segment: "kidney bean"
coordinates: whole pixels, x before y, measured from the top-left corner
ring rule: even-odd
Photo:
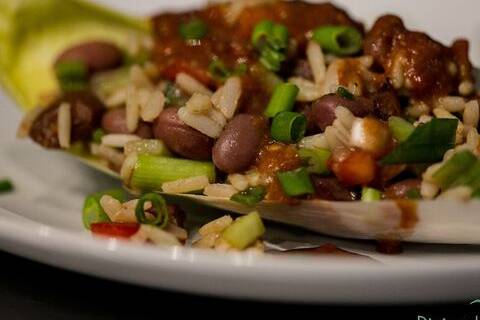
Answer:
[[[340,105],[350,110],[354,115],[359,117],[363,117],[369,114],[372,110],[372,105],[371,101],[361,97],[357,97],[353,100],[347,99],[339,96],[335,94],[330,94],[322,97],[312,103],[312,115],[314,120],[316,124],[322,131],[332,124],[336,117],[335,114],[335,109]]]
[[[84,63],[90,73],[112,69],[121,65],[123,58],[122,51],[115,45],[111,43],[103,41],[92,41],[79,44],[69,48],[62,52],[57,58],[55,65],[67,61],[80,61]]]
[[[119,134],[126,134],[130,133],[127,127],[126,122],[126,113],[125,109],[117,109],[108,111],[103,115],[101,123],[102,128],[106,133]],[[133,133],[142,138],[147,139],[151,138],[153,135],[151,127],[148,123],[143,122],[139,122],[138,129]]]
[[[396,183],[391,185],[385,189],[385,194],[387,198],[394,199],[403,199],[407,198],[407,195],[408,191],[413,190],[415,189],[420,190],[421,182],[421,180],[417,179],[408,179]]]
[[[334,201],[351,201],[355,200],[355,194],[340,184],[336,178],[330,177],[324,177],[316,175],[312,175],[311,178],[315,191],[314,198],[325,200]]]
[[[32,140],[47,148],[59,148],[58,133],[58,126],[57,121],[58,109],[61,103],[65,102],[69,103],[71,107],[72,125],[71,141],[75,141],[89,139],[93,130],[98,126],[104,108],[101,102],[93,95],[87,92],[71,92],[63,95],[55,101],[39,115],[33,123],[29,133]]]
[[[230,173],[240,172],[247,169],[254,161],[263,140],[266,128],[266,123],[264,118],[260,116],[244,114],[240,114],[235,116],[222,133],[216,142],[213,149],[213,160],[217,168],[225,172]]]
[[[155,121],[153,127],[153,131],[155,138],[162,140],[170,150],[183,157],[195,160],[207,160],[211,158],[213,144],[213,140],[207,136],[183,123],[179,118],[177,114],[178,108],[168,108],[163,111]]]

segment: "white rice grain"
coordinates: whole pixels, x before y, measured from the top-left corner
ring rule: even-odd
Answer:
[[[212,108],[212,103],[209,96],[202,93],[194,93],[191,97],[186,103],[185,108],[186,106],[187,110],[193,114],[205,114],[209,112]]]
[[[165,98],[164,94],[161,90],[157,89],[150,93],[146,102],[146,103],[141,105],[140,116],[144,122],[153,122],[159,115],[163,111],[165,103]]]
[[[156,245],[181,245],[178,239],[172,234],[157,227],[149,225],[142,224],[138,232],[130,238],[131,241],[143,243],[149,241]]]
[[[71,104],[64,102],[59,106],[57,118],[58,132],[58,139],[60,147],[65,149],[70,147],[71,141],[72,116],[71,113]]]
[[[436,185],[430,182],[424,181],[422,181],[420,189],[420,192],[421,196],[425,199],[433,199],[437,195],[439,191],[439,187]]]
[[[319,148],[327,149],[328,148],[328,144],[324,135],[325,134],[316,134],[316,135],[304,137],[298,144],[299,147],[302,148],[312,149]]]
[[[140,103],[137,89],[133,85],[129,85],[127,89],[126,98],[126,125],[129,132],[133,132],[137,129],[139,121],[140,115]]]
[[[463,122],[466,126],[475,127],[475,128],[478,126],[480,114],[479,109],[479,104],[477,100],[471,100],[465,104],[465,109],[463,115]]]
[[[136,135],[130,134],[108,134],[103,136],[101,140],[101,144],[104,145],[116,148],[123,148],[128,142],[140,140],[140,137]]]
[[[240,174],[230,174],[227,179],[235,189],[239,191],[243,191],[247,189],[249,187],[249,183],[247,179],[244,175]]]
[[[142,88],[153,89],[154,86],[142,68],[138,65],[134,65],[130,68],[129,73],[129,75],[130,83],[134,85],[134,86],[138,88]]]
[[[239,102],[242,92],[242,85],[240,77],[231,77],[226,80],[225,84],[216,91],[213,95],[211,99],[212,102],[215,107],[222,112],[222,113],[227,119],[231,119],[234,115],[238,106]]]
[[[198,93],[202,93],[211,96],[212,92],[200,82],[191,76],[185,73],[181,72],[176,75],[176,77],[175,82],[177,86],[189,94]]]
[[[122,209],[122,205],[120,201],[109,195],[103,195],[100,199],[100,204],[105,213],[106,213],[112,221],[115,214],[118,212]]]
[[[193,114],[188,111],[185,106],[181,108],[179,108],[178,113],[179,118],[186,124],[191,127],[201,132],[210,137],[214,138],[218,138],[223,130],[223,126],[222,126],[214,120],[208,116],[199,114]]]
[[[162,191],[169,193],[186,193],[195,191],[202,190],[209,184],[209,180],[207,176],[198,176],[196,177],[181,179],[177,180],[163,183],[162,186]]]
[[[322,96],[322,91],[319,85],[303,78],[297,77],[289,78],[288,82],[294,84],[298,87],[299,91],[296,100],[302,102],[310,102],[316,100]]]
[[[459,93],[463,96],[467,96],[471,95],[474,91],[475,90],[475,86],[473,82],[468,80],[467,80],[460,82],[458,89]]]
[[[224,231],[227,227],[231,225],[233,221],[232,217],[228,215],[225,215],[202,226],[199,230],[199,234],[203,237],[204,237],[210,234],[219,234]]]
[[[313,41],[309,41],[306,51],[306,55],[316,84],[318,84],[324,81],[326,73],[326,69],[325,60],[322,50],[319,44]]]
[[[204,195],[211,197],[215,197],[229,199],[235,194],[239,191],[232,186],[233,185],[225,184],[210,184],[205,187],[205,188],[203,192]]]
[[[444,109],[450,112],[461,112],[464,110],[465,106],[465,99],[461,97],[453,96],[445,96],[447,97],[442,97],[438,99],[437,103],[437,107],[443,108]]]
[[[120,176],[123,182],[126,186],[130,185],[132,175],[135,168],[136,162],[137,164],[138,157],[137,153],[130,153],[125,159],[122,164],[120,172]]]
[[[109,109],[112,109],[120,106],[126,103],[127,92],[126,88],[120,88],[116,90],[113,93],[107,97],[104,102],[105,106]]]

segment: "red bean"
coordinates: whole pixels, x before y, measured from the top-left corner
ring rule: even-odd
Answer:
[[[336,117],[335,114],[335,109],[340,105],[345,107],[351,111],[354,115],[359,117],[363,117],[369,114],[372,110],[372,106],[371,102],[366,99],[357,97],[355,100],[346,99],[335,94],[330,94],[324,96],[312,103],[312,115],[314,120],[316,124],[322,131],[332,124]]]
[[[126,122],[126,113],[125,109],[116,109],[108,111],[103,115],[101,124],[103,129],[106,133],[125,134],[130,133],[127,127]],[[149,124],[144,122],[140,122],[137,129],[134,133],[142,138],[147,139],[152,138],[152,130]]]
[[[207,160],[211,158],[213,140],[207,136],[183,123],[179,118],[177,114],[178,108],[168,108],[163,111],[155,121],[153,127],[153,131],[155,138],[162,140],[170,150],[183,157],[195,160]]]
[[[314,197],[318,199],[333,201],[351,201],[355,200],[355,194],[345,187],[341,185],[337,179],[333,177],[324,177],[316,175],[312,175],[311,178],[314,186],[315,192]]]
[[[69,48],[62,52],[58,57],[55,63],[56,64],[67,61],[80,61],[84,63],[90,73],[112,69],[121,65],[123,58],[122,51],[115,45],[111,43],[103,41],[91,41],[79,44]]]
[[[263,140],[266,128],[266,123],[264,118],[260,116],[244,114],[239,114],[234,117],[222,133],[216,142],[213,149],[213,160],[217,168],[225,172],[230,173],[240,172],[247,169],[254,161]]]

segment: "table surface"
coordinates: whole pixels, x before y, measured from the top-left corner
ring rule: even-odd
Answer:
[[[466,304],[450,305],[386,307],[364,306],[325,306],[293,305],[230,300],[197,296],[138,287],[99,279],[62,270],[34,262],[5,253],[0,252],[0,319],[87,319],[91,320],[102,319],[145,319],[160,318],[163,308],[182,306],[179,310],[196,310],[201,313],[213,310],[225,309],[243,311],[262,309],[277,312],[314,311],[316,315],[335,314],[337,319],[346,317],[353,311],[357,316],[368,315],[369,319],[383,319],[401,315],[401,319],[419,319],[419,315],[436,319],[471,319],[464,316],[467,312],[471,313]]]

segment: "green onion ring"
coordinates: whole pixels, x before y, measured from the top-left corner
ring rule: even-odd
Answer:
[[[307,122],[305,116],[299,113],[295,112],[286,111],[280,113],[273,119],[271,127],[271,134],[272,138],[278,141],[288,143],[293,143],[297,142],[304,137],[306,129]]]
[[[312,39],[318,43],[325,50],[339,56],[346,56],[358,53],[362,47],[362,34],[355,28],[348,26],[334,26],[330,25],[316,28],[313,32]]]
[[[135,214],[137,219],[139,223],[144,224],[155,225],[162,228],[166,226],[168,222],[168,211],[166,203],[164,199],[160,195],[153,193],[147,193],[139,199],[135,208]],[[148,219],[145,214],[144,209],[144,205],[147,201],[151,202],[153,207],[158,215],[153,219]]]

